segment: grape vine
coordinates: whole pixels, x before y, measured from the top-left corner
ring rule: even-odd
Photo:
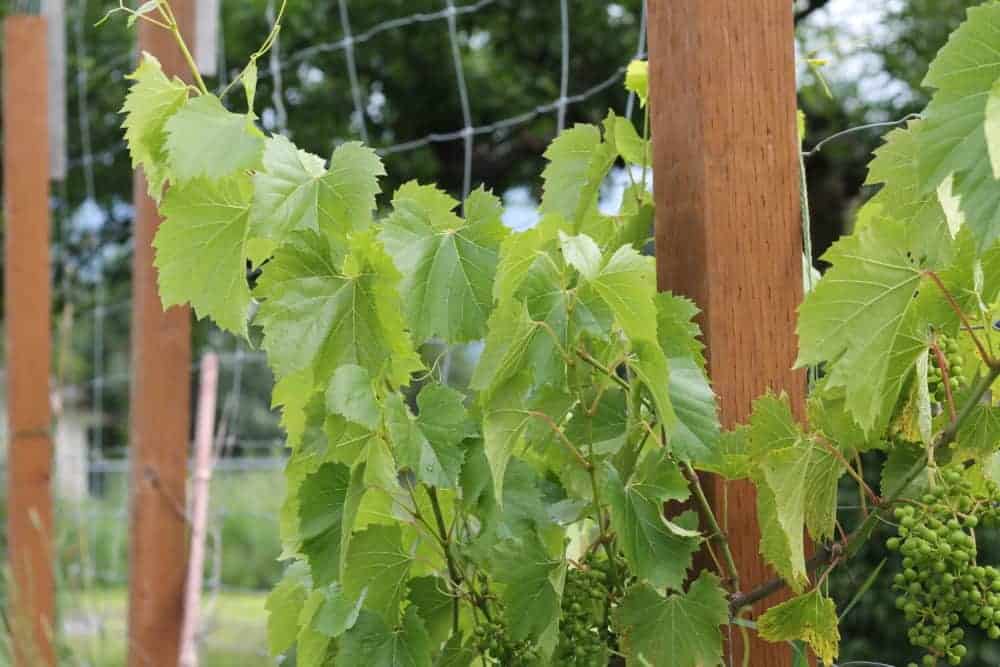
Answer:
[[[622,663],[686,667],[721,663],[727,633],[753,631],[769,642],[803,641],[827,665],[839,655],[838,611],[824,584],[829,571],[851,558],[881,520],[899,525],[887,546],[901,555],[893,581],[909,637],[928,665],[962,663],[966,629],[975,626],[1000,637],[1000,577],[995,565],[977,561],[976,530],[997,522],[1000,411],[991,390],[1000,372],[994,327],[1000,288],[1000,84],[1000,2],[975,6],[933,63],[925,83],[936,91],[923,115],[889,134],[871,164],[869,181],[883,186],[859,214],[855,233],[838,241],[824,258],[830,267],[799,310],[800,365],[816,370],[807,423],[798,422],[783,394],[759,397],[747,425],[721,430],[691,301],[656,289],[653,258],[643,254],[653,221],[653,200],[643,182],[627,188],[620,213],[608,216],[597,207],[600,185],[616,163],[643,170],[649,164],[650,136],[611,111],[601,125],[576,125],[548,146],[540,224],[517,234],[502,225],[500,200],[481,187],[461,203],[433,185],[410,182],[380,201],[381,160],[361,143],[342,143],[327,160],[259,129],[254,111],[257,60],[268,50],[281,21],[240,74],[247,105],[241,110],[211,93],[189,57],[195,87],[165,74],[155,57],[143,55],[123,105],[125,138],[164,219],[154,243],[163,306],[186,303],[224,329],[259,342],[276,378],[273,400],[281,409],[289,452],[280,532],[289,569],[268,599],[270,648],[276,655],[294,649],[298,665],[453,666],[476,664],[593,666]],[[761,554],[779,577],[745,591],[725,531],[699,484],[699,471],[750,481],[757,487]],[[476,341],[485,343],[469,385],[448,386],[433,351]],[[188,52],[167,0],[113,10],[173,33],[184,54]],[[838,484],[845,475],[857,482],[864,510],[861,524],[846,533],[838,518]],[[865,483],[858,456],[871,450],[885,453],[879,493]],[[635,63],[625,80],[648,114],[646,65]],[[794,596],[747,622],[740,614],[786,587]],[[716,570],[691,571],[699,549],[712,556]],[[818,543],[816,555],[806,559],[805,535]],[[675,502],[691,509],[664,514]]]

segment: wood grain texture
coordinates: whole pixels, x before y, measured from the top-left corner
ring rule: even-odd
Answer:
[[[791,370],[798,350],[794,333],[796,310],[802,298],[802,247],[798,176],[792,3],[785,0],[649,0],[651,124],[654,144],[654,185],[657,208],[656,243],[659,288],[690,296],[704,310],[701,317],[712,380],[720,399],[722,422],[727,428],[748,419],[753,400],[769,389],[788,392],[797,416],[804,417],[806,374]],[[726,483],[717,477],[705,476],[706,491],[729,536],[745,591],[773,576],[760,557],[755,490],[749,482]],[[789,647],[753,640],[750,663],[756,667],[778,667],[791,664]],[[738,632],[727,650],[738,662],[744,654]]]
[[[3,98],[5,253],[4,259],[8,429],[8,530],[9,563],[13,577],[9,615],[17,667],[55,666],[53,641],[54,599],[51,481],[52,453],[50,393],[49,381],[51,368],[49,166],[47,99],[47,27],[44,17],[15,14],[4,21]]]
[[[158,293],[152,242],[160,222],[155,203],[147,195],[146,181],[140,172],[134,175],[135,217],[132,338],[133,376],[131,388],[130,461],[130,547],[128,641],[128,663],[130,667],[178,665],[187,559],[185,507],[186,474],[190,427],[191,316],[188,308],[175,307],[164,313]],[[139,48],[156,56],[169,76],[177,75],[191,80],[185,61],[169,32],[140,22]],[[172,0],[173,11],[190,43],[194,22],[195,0]]]

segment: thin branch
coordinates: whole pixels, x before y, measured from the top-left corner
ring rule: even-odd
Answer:
[[[709,501],[702,487],[697,473],[689,462],[684,461],[680,463],[682,471],[689,482],[694,492],[696,500],[704,517],[712,530],[712,534],[709,539],[715,541],[720,547],[723,553],[726,573],[734,591],[739,591],[740,585],[740,577],[737,566],[726,535],[719,524]]]
[[[435,487],[429,486],[425,487],[430,500],[437,527],[443,543],[450,580],[453,588],[453,593],[457,593],[462,579],[458,571],[451,553],[449,532],[446,527]],[[456,634],[459,630],[459,599],[458,595],[452,595],[452,619],[453,623],[452,634]]]
[[[950,368],[945,357],[938,344],[935,342],[931,344],[931,349],[936,357],[941,374],[951,418],[956,418],[956,409],[952,390],[950,384]]]
[[[941,290],[953,311],[957,314],[977,348],[984,363],[991,367],[997,366],[999,362],[991,357],[982,343],[959,305],[939,277],[935,271],[925,271],[926,275],[930,277]]]
[[[873,504],[878,504],[879,500],[877,496],[859,473],[850,464],[839,450],[823,436],[820,436],[815,439],[820,442],[827,450],[831,454],[843,465],[848,473],[858,484],[861,489],[866,493]]]
[[[547,423],[551,429],[566,446],[569,450],[586,470],[590,470],[594,467],[583,455],[575,445],[570,441],[559,427],[549,415],[543,412],[527,410],[525,414],[541,419]]]

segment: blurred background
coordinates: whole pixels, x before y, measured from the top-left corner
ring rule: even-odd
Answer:
[[[458,195],[466,178],[465,127],[474,128],[468,175],[473,187],[483,183],[504,199],[507,224],[522,229],[535,221],[544,149],[557,130],[560,107],[567,123],[600,122],[609,108],[642,119],[621,85],[626,63],[645,52],[642,0],[456,0],[455,31],[449,31],[446,0],[318,0],[290,3],[278,44],[261,65],[257,112],[265,129],[290,135],[302,148],[326,156],[340,142],[360,139],[381,150],[389,175],[383,182],[383,202],[405,180],[435,181]],[[60,650],[66,665],[123,665],[127,569],[127,496],[132,234],[132,172],[117,115],[137,56],[134,35],[120,16],[97,28],[95,24],[113,4],[105,0],[65,0],[66,176],[53,187],[52,312],[55,327],[56,483]],[[220,355],[218,463],[212,480],[201,663],[208,666],[276,664],[266,653],[264,598],[281,574],[277,521],[282,495],[283,446],[276,414],[268,407],[272,379],[261,354],[204,322],[194,325],[195,361],[210,350]],[[842,130],[899,119],[924,107],[928,95],[919,85],[929,62],[973,2],[966,0],[798,0],[795,4],[800,83],[799,104],[807,118],[805,149]],[[830,142],[806,160],[815,264],[833,241],[851,228],[855,211],[872,192],[863,185],[866,163],[887,128],[879,125]],[[887,579],[871,588],[845,619],[841,658],[904,665],[910,658],[901,621],[893,608]],[[216,67],[210,86],[224,87],[268,33],[275,0],[221,0],[215,32],[217,51],[199,56]],[[833,592],[843,607],[884,556],[875,544],[861,560],[835,575]],[[971,644],[968,665],[1000,665],[1000,653],[982,641]],[[455,354],[451,371],[457,382],[468,373],[469,359]],[[610,178],[603,196],[614,207],[623,176]],[[983,561],[1000,558],[1000,542],[985,546]],[[6,438],[0,438],[0,482],[3,486]]]

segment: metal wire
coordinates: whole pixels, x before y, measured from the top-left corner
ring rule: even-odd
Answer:
[[[344,49],[351,92],[354,108],[355,117],[358,124],[359,133],[363,142],[368,143],[368,137],[365,114],[359,83],[355,58],[354,40],[352,36],[346,0],[338,0],[340,18],[342,29]],[[280,76],[280,68],[276,68],[278,72]]]
[[[448,32],[461,107],[464,126],[461,133],[464,143],[462,206],[464,211],[465,202],[471,190],[471,180],[473,145],[474,134],[468,93],[457,35],[457,27],[456,10],[452,0],[446,0]]]

